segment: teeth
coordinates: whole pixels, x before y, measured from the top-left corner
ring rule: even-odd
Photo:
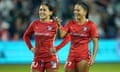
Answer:
[[[40,16],[44,16],[42,13]]]
[[[40,13],[40,16],[44,16],[46,14]]]

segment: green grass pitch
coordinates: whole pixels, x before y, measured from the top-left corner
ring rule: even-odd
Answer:
[[[92,67],[91,65],[90,72],[120,72],[120,63],[109,63],[111,64],[105,63],[101,63],[103,64],[97,63],[98,64],[94,64]],[[0,72],[30,72],[30,65],[23,64],[17,65],[18,64],[12,65],[7,65],[3,64],[3,66],[1,63],[0,68]],[[64,72],[64,64],[61,64],[60,67],[59,72]]]

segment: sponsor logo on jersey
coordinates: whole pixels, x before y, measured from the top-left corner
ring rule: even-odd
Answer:
[[[35,35],[40,35],[49,36],[51,34],[49,33],[43,33],[35,32]]]
[[[78,36],[88,36],[85,34],[80,33],[82,34],[79,33],[72,33],[74,32],[70,33],[71,35]]]

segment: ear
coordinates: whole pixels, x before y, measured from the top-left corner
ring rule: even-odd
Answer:
[[[85,9],[84,14],[85,15],[87,15],[87,11]]]

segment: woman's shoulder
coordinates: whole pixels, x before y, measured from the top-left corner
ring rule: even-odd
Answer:
[[[31,23],[35,23],[41,21],[38,19],[36,20],[31,21]]]
[[[91,20],[87,20],[88,24],[96,24]]]
[[[88,20],[87,22],[88,26],[93,27],[97,26],[96,25],[92,20]]]

